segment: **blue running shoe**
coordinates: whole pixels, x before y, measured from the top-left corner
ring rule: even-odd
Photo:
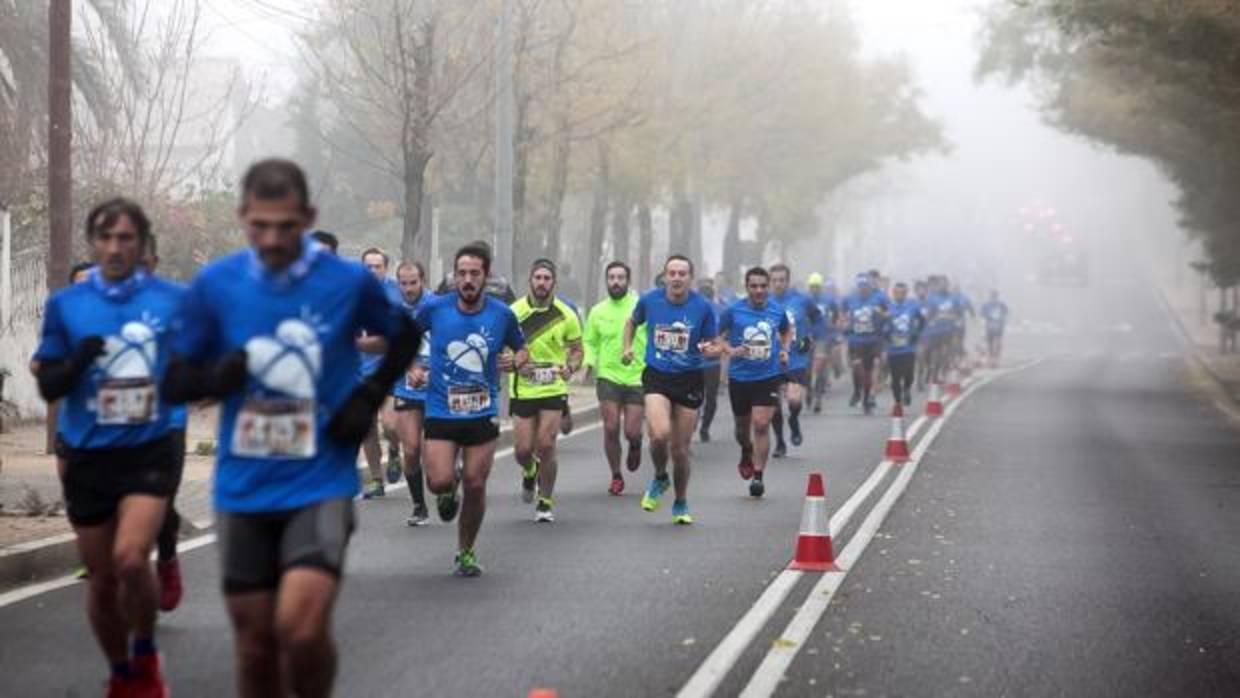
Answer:
[[[648,512],[652,512],[657,510],[661,496],[666,492],[670,485],[670,479],[666,477],[661,478],[655,477],[651,482],[643,496],[641,502],[642,509]]]

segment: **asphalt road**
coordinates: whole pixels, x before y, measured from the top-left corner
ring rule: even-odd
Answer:
[[[1148,288],[1102,276],[1091,291],[1039,290],[1014,309],[1034,323],[1011,337],[1013,358],[1042,358],[1041,364],[997,378],[962,402],[921,461],[908,489],[848,575],[774,692],[780,696],[1099,695],[1240,696],[1240,436],[1189,387],[1178,341]],[[556,524],[534,525],[530,508],[519,503],[516,468],[509,457],[497,462],[489,511],[479,548],[486,576],[466,581],[450,576],[455,528],[406,529],[404,492],[358,505],[361,516],[335,625],[342,657],[338,696],[524,696],[532,687],[552,687],[562,696],[668,696],[676,693],[788,562],[799,523],[807,473],[826,473],[829,510],[837,510],[879,462],[889,421],[853,415],[837,391],[824,416],[806,418],[806,444],[768,473],[768,497],[753,502],[736,474],[725,405],[712,443],[695,445],[696,465],[690,500],[697,525],[675,529],[666,507],[651,515],[637,508],[648,465],[622,498],[609,497],[598,431],[585,431],[563,441]],[[0,608],[1,695],[86,696],[97,694],[105,669],[84,623],[81,584]],[[175,693],[182,696],[230,695],[233,683],[230,636],[219,593],[215,545],[184,554],[189,592],[183,607],[162,620],[160,640]],[[729,668],[715,695],[739,695],[819,577],[807,574]],[[857,523],[836,534],[838,551],[858,531]]]

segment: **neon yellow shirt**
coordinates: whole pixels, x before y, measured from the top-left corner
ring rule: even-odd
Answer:
[[[631,317],[638,300],[637,295],[631,292],[619,300],[608,297],[591,308],[587,319],[584,339],[585,363],[593,368],[597,377],[625,387],[639,387],[644,366],[646,335],[643,325],[636,328],[632,346],[634,361],[626,366],[621,361],[623,349],[623,334],[625,322]]]
[[[580,323],[572,309],[556,297],[546,308],[535,308],[526,296],[519,299],[510,306],[517,317],[524,335],[533,376],[516,375],[509,380],[511,398],[530,399],[562,396],[567,394],[569,388],[560,371],[568,362],[568,344],[581,341],[582,335]]]

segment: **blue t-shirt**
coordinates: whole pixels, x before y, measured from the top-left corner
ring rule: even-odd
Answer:
[[[173,346],[176,353],[196,362],[212,361],[238,349],[246,352],[249,375],[245,389],[222,400],[213,495],[217,510],[227,512],[273,512],[300,508],[323,500],[355,496],[359,488],[356,467],[357,446],[330,439],[325,426],[357,385],[358,352],[355,341],[360,331],[390,337],[399,323],[399,313],[375,277],[358,263],[336,257],[312,239],[304,237],[302,256],[283,272],[269,272],[252,249],[238,251],[206,266],[190,286]]]
[[[889,355],[916,353],[923,322],[921,305],[915,299],[907,298],[902,302],[889,305],[889,313],[885,327],[886,350]]]
[[[735,356],[729,361],[728,378],[740,382],[749,382],[766,380],[780,376],[784,370],[779,361],[779,355],[783,348],[780,334],[788,331],[791,324],[788,314],[780,304],[769,300],[762,308],[755,308],[746,298],[726,308],[721,315],[718,331],[720,335],[726,335],[729,346],[747,348],[744,356]]]
[[[717,299],[708,299],[708,302],[714,315],[715,326],[718,327],[723,313],[726,311],[730,304],[723,302]],[[702,358],[702,365],[703,369],[707,369],[717,367],[721,365],[721,358],[717,357],[708,357],[704,355]]]
[[[841,302],[841,312],[845,314],[846,326],[845,333],[849,344],[858,346],[876,343],[882,339],[884,324],[882,313],[886,306],[878,294],[873,292],[867,297],[863,299],[859,293],[852,293]]]
[[[809,368],[812,351],[801,351],[798,346],[800,338],[813,336],[814,328],[819,315],[817,307],[808,296],[795,289],[788,289],[783,296],[771,294],[773,300],[785,308],[791,317],[795,331],[795,339],[790,351],[788,370],[793,371]]]
[[[435,297],[420,308],[416,317],[419,326],[430,335],[429,348],[429,373],[425,413],[428,418],[458,420],[496,417],[499,381],[497,357],[505,347],[517,352],[525,347],[525,341],[515,314],[501,301],[486,295],[481,309],[474,313],[463,313],[458,306],[458,294],[452,293]]]
[[[838,311],[838,300],[833,292],[824,290],[817,293],[812,293],[808,296],[817,308],[820,315],[813,329],[813,336],[816,342],[831,342],[839,333],[835,321]]]
[[[959,320],[961,311],[957,297],[949,293],[933,292],[928,297],[927,301],[929,325],[926,332],[930,336],[940,336],[951,333]]]
[[[689,290],[686,298],[680,305],[669,302],[665,289],[653,289],[643,294],[634,308],[632,318],[634,326],[646,325],[647,341],[645,360],[646,366],[665,373],[681,373],[699,371],[704,367],[705,358],[698,346],[700,342],[717,337],[715,312],[708,301],[694,290]]]
[[[1003,301],[989,301],[981,307],[981,314],[985,321],[987,331],[991,333],[1002,333],[1005,327],[1007,318],[1009,312],[1008,307]]]
[[[157,390],[167,365],[169,332],[186,289],[140,269],[126,280],[114,284],[103,279],[95,267],[87,282],[68,286],[52,295],[46,303],[40,343],[33,357],[34,361],[65,361],[84,338],[96,335],[104,340],[104,353],[93,362],[61,404],[56,430],[67,445],[75,449],[99,449],[138,446],[164,437],[169,429],[169,408],[160,401]]]
[[[364,378],[373,374],[382,363],[383,355],[360,352],[359,376]],[[397,282],[390,278],[384,278],[381,283],[391,305],[398,308],[403,306],[403,297]]]
[[[415,389],[408,381],[407,374],[398,379],[393,389],[393,395],[404,400],[421,401],[426,401],[426,385]],[[405,301],[402,296],[399,308],[408,314],[410,318],[415,319],[418,311],[438,297],[428,290],[424,289],[416,303],[410,304]],[[415,362],[419,365],[425,367],[429,365],[430,349],[430,337],[429,332],[424,332]]]

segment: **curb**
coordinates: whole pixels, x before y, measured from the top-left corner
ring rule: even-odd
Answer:
[[[44,581],[67,574],[80,565],[75,536],[72,532],[0,548],[0,593],[28,584]],[[582,427],[593,425],[601,419],[599,407],[596,403],[588,407],[573,411],[574,433]],[[198,525],[183,516],[179,539],[207,534],[213,530],[213,524]],[[497,451],[511,447],[513,443],[512,426],[503,427],[496,445]],[[363,482],[367,474],[366,467],[359,467],[358,472]]]
[[[1240,422],[1240,385],[1233,387],[1231,383],[1223,378],[1203,356],[1199,347],[1188,332],[1183,319],[1172,307],[1160,282],[1157,286],[1157,295],[1163,306],[1164,311],[1168,316],[1186,348],[1191,370],[1210,384],[1202,387],[1211,394],[1217,407],[1232,420]]]

